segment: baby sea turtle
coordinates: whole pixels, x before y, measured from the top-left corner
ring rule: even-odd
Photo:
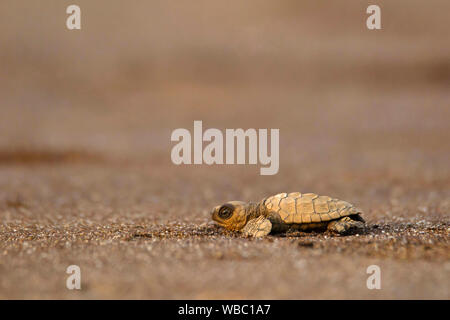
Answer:
[[[212,212],[212,219],[221,226],[233,231],[239,231],[248,236],[260,237],[265,236],[270,233],[275,233],[298,230],[302,231],[313,230],[329,230],[339,234],[346,234],[364,227],[364,219],[361,217],[362,211],[351,204],[341,200],[331,198],[327,196],[321,196],[311,193],[302,194],[298,192],[291,193],[281,193],[264,199],[258,203],[247,203],[239,201],[230,201],[221,206],[216,206]]]

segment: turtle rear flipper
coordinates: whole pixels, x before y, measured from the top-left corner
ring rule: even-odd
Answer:
[[[272,228],[272,224],[269,219],[265,218],[264,216],[260,216],[260,217],[251,220],[247,222],[246,226],[241,230],[242,233],[247,236],[259,237],[263,237],[267,235],[271,232]]]
[[[328,230],[329,230],[342,235],[350,233],[361,230],[364,228],[364,223],[361,221],[354,220],[347,216],[337,220],[332,221],[327,225]]]

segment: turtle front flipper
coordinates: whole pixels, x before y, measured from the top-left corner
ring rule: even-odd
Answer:
[[[263,216],[259,216],[258,218],[248,221],[246,225],[241,231],[244,235],[248,236],[259,237],[263,237],[267,235],[271,232],[272,228],[272,224],[268,219]]]

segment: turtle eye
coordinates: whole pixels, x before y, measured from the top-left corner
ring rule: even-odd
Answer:
[[[227,219],[231,217],[234,210],[234,208],[229,205],[223,205],[219,210],[218,214],[221,219]]]

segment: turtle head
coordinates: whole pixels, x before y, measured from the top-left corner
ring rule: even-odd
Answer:
[[[236,231],[240,230],[246,225],[247,221],[247,203],[240,201],[231,201],[219,206],[214,207],[211,214],[213,220],[223,227],[229,230]]]

